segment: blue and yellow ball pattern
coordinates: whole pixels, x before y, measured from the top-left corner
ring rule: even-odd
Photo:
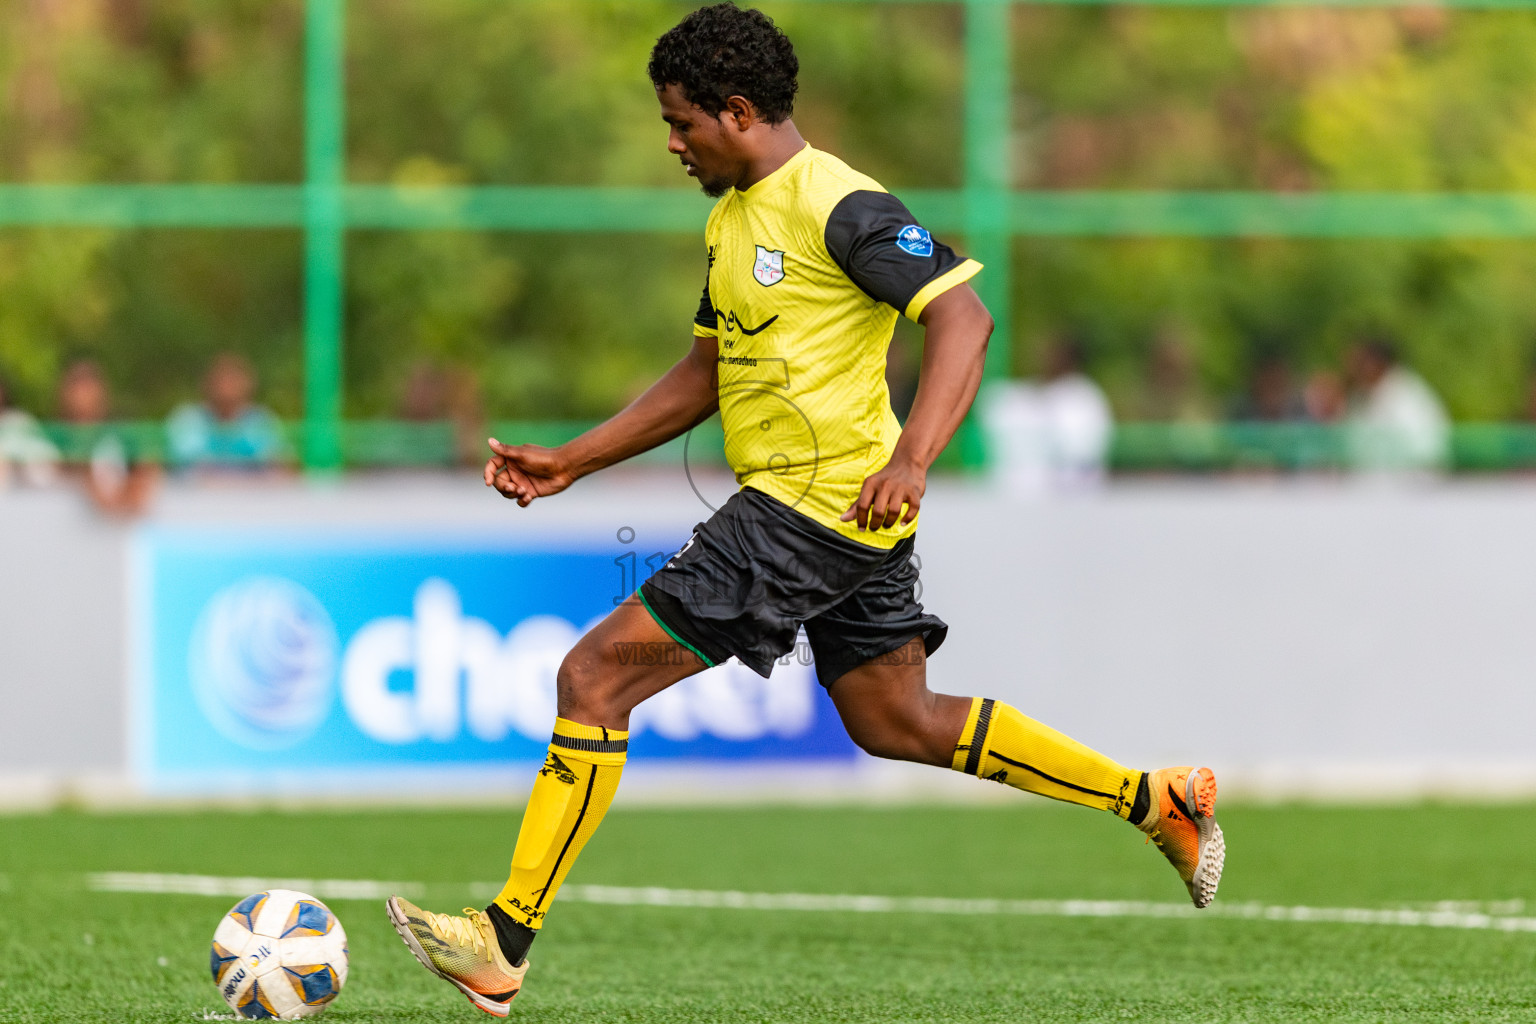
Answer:
[[[348,964],[347,939],[340,922],[323,902],[305,893],[273,888],[241,899],[221,920],[210,948],[210,972],[221,995],[242,1019],[293,1020],[316,1014],[337,997],[346,980]]]

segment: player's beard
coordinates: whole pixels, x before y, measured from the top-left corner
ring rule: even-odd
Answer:
[[[713,199],[720,199],[732,186],[732,182],[722,177],[708,178],[698,175],[701,190],[705,195]]]

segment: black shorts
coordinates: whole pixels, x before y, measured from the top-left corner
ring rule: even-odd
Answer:
[[[761,492],[746,487],[732,496],[707,522],[697,525],[692,539],[638,590],[648,610],[666,631],[712,666],[733,656],[765,678],[775,661],[794,650],[800,627],[804,625],[821,685],[828,687],[849,670],[921,637],[930,655],[944,640],[948,627],[940,618],[924,612],[916,594],[919,572],[913,557],[914,538],[909,536],[890,549],[874,548],[843,536]]]

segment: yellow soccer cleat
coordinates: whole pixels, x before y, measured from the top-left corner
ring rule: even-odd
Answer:
[[[477,1007],[497,1017],[507,1017],[512,999],[517,995],[529,965],[528,961],[517,967],[511,966],[503,955],[492,923],[482,912],[466,908],[463,917],[425,911],[399,896],[392,896],[385,902],[391,923],[418,961],[430,971],[457,987]]]
[[[1172,767],[1148,773],[1148,786],[1155,810],[1139,826],[1167,857],[1185,883],[1195,907],[1205,909],[1214,899],[1224,865],[1225,847],[1223,834],[1214,817],[1217,789],[1214,773],[1208,768]]]

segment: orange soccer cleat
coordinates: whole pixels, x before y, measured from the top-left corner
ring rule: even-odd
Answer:
[[[1154,809],[1139,826],[1165,855],[1185,883],[1195,907],[1205,909],[1214,899],[1224,865],[1225,847],[1223,834],[1214,817],[1217,789],[1214,773],[1208,768],[1195,769],[1187,766],[1166,768],[1149,773],[1147,780]]]
[[[510,965],[501,951],[494,927],[482,912],[465,908],[464,917],[427,912],[398,896],[391,896],[386,904],[391,923],[418,961],[433,973],[454,985],[477,1007],[497,1017],[507,1017],[512,999],[517,995],[529,965],[527,961],[516,967]]]

